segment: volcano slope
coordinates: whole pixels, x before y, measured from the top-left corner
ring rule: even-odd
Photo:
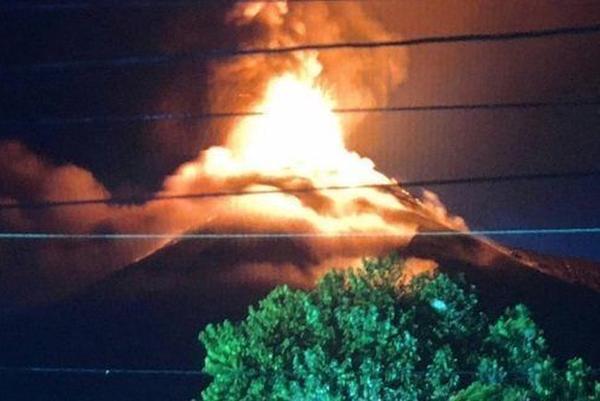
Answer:
[[[312,251],[296,240],[277,238],[241,238],[233,241],[212,240],[200,242],[179,239],[60,304],[35,309],[2,319],[0,363],[5,366],[64,366],[190,369],[201,369],[202,355],[196,336],[203,326],[210,322],[241,318],[249,305],[257,301],[276,285],[286,283],[301,288],[316,279],[310,267]],[[549,257],[503,247],[488,240],[467,235],[445,236],[416,235],[407,247],[399,250],[400,256],[431,259],[439,263],[441,271],[451,275],[462,275],[467,283],[475,285],[482,305],[493,315],[518,302],[526,304],[532,311],[535,320],[544,330],[553,354],[563,358],[579,355],[595,367],[600,366],[600,342],[597,337],[600,320],[599,266],[588,262]],[[32,395],[28,391],[41,386],[48,389],[47,399],[54,399],[55,394],[82,399],[188,399],[198,392],[203,380],[198,377],[143,379],[88,378],[84,380],[58,379],[48,376],[15,377],[4,382],[9,394]]]

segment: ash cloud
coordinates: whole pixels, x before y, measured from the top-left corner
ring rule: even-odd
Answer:
[[[16,304],[44,302],[67,295],[73,291],[96,281],[163,246],[169,240],[135,240],[131,241],[78,239],[60,240],[8,239],[0,242],[0,308],[11,307]],[[119,206],[104,204],[42,208],[0,209],[0,231],[7,233],[53,233],[77,234],[149,233],[174,234],[183,232],[192,224],[201,224],[203,217],[195,218],[188,208],[177,202],[154,202],[143,205]],[[0,142],[0,201],[4,204],[110,198],[111,194],[89,171],[71,164],[57,166],[33,153],[23,145],[15,141]]]
[[[350,191],[321,191],[306,193],[161,201],[138,205],[118,206],[105,204],[37,210],[0,210],[0,228],[4,231],[25,232],[171,234],[174,239],[183,232],[232,233],[281,233],[316,234],[327,231],[347,234],[375,232],[396,235],[374,237],[349,235],[338,238],[319,238],[300,237],[286,240],[289,260],[276,261],[262,248],[255,249],[250,241],[242,250],[232,245],[231,252],[238,252],[238,266],[255,266],[248,271],[237,269],[230,280],[259,280],[268,271],[277,271],[297,284],[308,284],[324,269],[336,265],[348,266],[363,257],[381,254],[405,245],[420,228],[464,228],[463,220],[451,218],[434,196],[428,196],[419,208],[402,201],[393,193],[375,189],[358,189]],[[321,52],[300,52],[272,57],[254,56],[215,62],[208,67],[207,102],[213,112],[249,110],[259,102],[272,78],[285,72],[308,77],[339,101],[338,107],[365,107],[385,104],[390,90],[405,78],[407,58],[404,49],[369,50],[362,58],[343,51]],[[118,241],[114,240],[59,240],[55,241],[2,242],[0,246],[0,292],[4,295],[0,307],[7,308],[29,303],[44,303],[67,295],[163,247],[169,240]],[[224,19],[239,40],[239,48],[292,46],[305,43],[385,40],[389,38],[384,28],[367,15],[362,4],[348,3],[341,9],[324,3],[288,4],[284,2],[237,3]],[[3,202],[20,202],[106,198],[112,195],[88,170],[72,165],[58,166],[44,160],[16,142],[0,142],[0,197]],[[316,180],[289,171],[276,174],[245,170],[227,147],[211,147],[166,178],[159,194],[169,195],[185,193],[262,190],[286,190],[318,186]],[[371,161],[361,159],[356,164],[372,173],[378,183],[393,182],[374,170]],[[226,142],[227,136],[239,121],[211,125],[221,133],[221,142]],[[178,142],[182,136],[169,130],[158,129],[164,144]],[[163,103],[180,98],[181,94],[166,93]],[[165,157],[169,158],[169,146],[165,146]],[[349,151],[349,158],[360,158]]]
[[[374,189],[356,189],[343,194],[335,191],[272,194],[250,196],[150,202],[144,205],[118,206],[101,204],[82,207],[63,207],[47,209],[13,209],[0,211],[0,227],[3,232],[54,232],[75,234],[98,233],[156,233],[177,235],[188,231],[211,233],[279,233],[317,234],[328,230],[345,234],[375,232],[404,235],[375,237],[349,235],[338,238],[300,237],[262,241],[258,247],[256,241],[240,240],[216,245],[199,239],[197,248],[229,245],[238,265],[258,266],[271,265],[270,271],[281,266],[287,273],[293,265],[298,272],[288,275],[296,282],[301,278],[306,286],[327,267],[353,265],[365,256],[382,254],[405,245],[419,228],[429,224],[431,216],[423,215],[398,201],[394,195]],[[66,296],[159,249],[167,243],[166,240],[48,240],[4,241],[0,243],[1,307],[8,308],[31,303],[44,303]],[[72,165],[56,166],[40,158],[16,142],[0,143],[0,180],[3,184],[0,193],[3,202],[33,202],[37,201],[104,198],[111,195],[87,170]],[[284,191],[307,187],[314,184],[308,179],[284,174],[276,176],[255,173],[242,174],[234,169],[219,173],[211,163],[211,154],[227,152],[226,148],[212,148],[201,153],[199,159],[182,166],[176,173],[166,179],[162,194],[223,191],[228,192],[268,189]],[[253,273],[256,281],[265,275],[236,269],[241,278]],[[265,244],[281,251],[267,252]]]
[[[184,64],[165,85],[155,107],[164,111],[186,111],[190,113],[215,112],[243,112],[252,110],[260,100],[268,82],[273,76],[289,72],[318,75],[317,83],[338,100],[336,106],[341,108],[385,106],[392,90],[405,81],[409,62],[407,50],[402,47],[360,50],[333,50],[318,52],[307,51],[276,55],[259,55],[216,60],[205,64]],[[164,48],[171,52],[193,52],[216,47],[245,49],[250,48],[269,48],[316,43],[355,42],[397,39],[398,35],[390,32],[387,26],[371,15],[368,2],[322,2],[294,3],[270,2],[239,2],[227,11],[208,10],[211,20],[184,12],[168,26],[169,35],[165,35]],[[171,167],[196,156],[188,151],[225,143],[229,132],[237,122],[234,118],[209,121],[171,121],[155,124],[149,133],[146,148],[149,154],[159,154],[157,163]],[[344,122],[348,137],[363,117],[359,115],[345,115]]]
[[[209,67],[211,74],[209,81],[208,102],[211,112],[250,110],[261,98],[267,84],[273,77],[292,72],[301,76],[306,75],[317,78],[316,83],[339,100],[336,106],[342,108],[382,106],[387,104],[390,90],[401,83],[406,77],[408,58],[405,48],[386,48],[360,51],[352,50],[305,51],[276,55],[272,54],[233,58],[212,63]],[[368,14],[362,3],[346,3],[341,7],[335,4],[319,3],[289,3],[277,2],[237,3],[225,19],[240,40],[238,45],[239,49],[288,47],[306,44],[322,44],[342,42],[367,42],[388,40],[392,38],[385,28]],[[353,120],[347,126],[353,126],[357,120]]]

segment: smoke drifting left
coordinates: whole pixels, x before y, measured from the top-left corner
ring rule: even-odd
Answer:
[[[9,303],[35,300],[39,301],[59,295],[97,279],[156,247],[157,243],[141,242],[31,241],[2,241],[0,251],[0,291],[3,295],[0,303]],[[0,146],[0,197],[4,203],[52,200],[104,198],[111,195],[93,176],[90,172],[73,165],[55,166],[41,159],[17,142],[2,142]],[[153,208],[121,208],[101,204],[82,207],[27,210],[12,209],[3,211],[0,215],[0,228],[6,232],[51,232],[82,233],[127,231],[130,225],[137,227],[137,231],[166,228],[172,223],[161,218],[159,213],[153,216]]]
[[[273,58],[239,58],[211,65],[208,81],[209,104],[212,111],[260,110],[267,113],[259,118],[247,117],[219,127],[226,133],[221,145],[202,150],[195,159],[182,165],[171,175],[165,178],[160,194],[172,194],[224,191],[280,190],[284,193],[251,196],[160,201],[128,206],[94,205],[36,210],[10,210],[0,212],[1,231],[87,233],[162,233],[176,237],[183,232],[266,233],[392,234],[388,236],[345,236],[323,239],[308,237],[288,239],[284,249],[294,249],[282,259],[265,258],[256,254],[267,252],[262,246],[231,244],[230,252],[236,254],[236,263],[259,267],[237,272],[231,279],[257,280],[267,272],[277,271],[294,281],[308,283],[325,267],[346,266],[365,256],[374,256],[405,246],[417,231],[438,228],[465,229],[463,219],[450,217],[436,197],[429,193],[421,203],[406,200],[388,191],[364,188],[341,191],[319,191],[291,194],[284,191],[297,188],[371,184],[389,184],[395,182],[376,170],[372,162],[345,148],[346,128],[330,108],[384,104],[390,88],[404,79],[405,54],[401,51],[370,53],[368,58],[339,58],[339,54],[304,52]],[[93,282],[165,246],[166,240],[107,240],[5,241],[0,244],[1,307],[9,308],[24,304],[48,302]],[[351,40],[386,39],[385,29],[368,17],[359,4],[352,4],[342,13],[334,13],[323,3],[289,5],[285,2],[245,3],[235,5],[224,21],[240,35],[240,46],[265,47],[289,46],[300,43]],[[73,165],[57,166],[45,161],[17,142],[0,142],[0,200],[10,202],[86,199],[110,197],[110,193],[90,172]],[[374,70],[385,72],[373,80]]]
[[[297,249],[285,260],[270,264],[269,272],[280,267],[289,273],[292,265],[305,272],[300,275],[305,281],[314,278],[314,273],[332,265],[345,266],[362,257],[387,252],[407,242],[426,218],[402,205],[394,196],[371,189],[357,189],[344,194],[335,191],[297,194],[276,194],[231,198],[161,201],[129,206],[94,205],[45,209],[3,210],[0,216],[0,228],[5,232],[122,233],[164,233],[176,235],[188,231],[231,233],[266,233],[371,232],[406,233],[406,237],[391,238],[289,239],[281,249]],[[163,246],[168,240],[61,240],[37,241],[3,241],[0,246],[0,288],[2,308],[10,308],[23,304],[48,302],[96,281]],[[111,195],[87,170],[71,165],[55,166],[41,159],[16,142],[0,143],[0,186],[2,202],[104,198]],[[225,148],[213,148],[204,152],[197,161],[184,166],[165,181],[164,193],[192,191],[232,191],[270,188],[283,190],[314,185],[309,179],[293,176],[235,172],[230,175],[217,174],[212,170],[211,155],[226,152]],[[266,260],[262,255],[266,250],[249,242],[241,248],[238,240],[230,250],[250,264]],[[190,165],[198,170],[190,177]]]

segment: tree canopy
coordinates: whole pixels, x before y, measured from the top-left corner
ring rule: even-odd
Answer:
[[[235,324],[228,321],[206,327],[199,337],[206,350],[204,372],[213,379],[201,395],[205,401],[448,401],[600,401],[600,383],[592,381],[590,368],[580,359],[571,359],[563,367],[549,355],[542,332],[533,321],[526,307],[518,304],[493,321],[482,311],[472,288],[443,274],[419,277],[402,286],[403,262],[394,256],[382,259],[365,261],[361,269],[328,272],[310,292],[279,286],[255,307],[251,307],[245,320]]]

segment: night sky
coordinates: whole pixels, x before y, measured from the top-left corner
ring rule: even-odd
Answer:
[[[1,138],[18,140],[55,163],[72,162],[89,170],[116,195],[156,190],[164,177],[183,162],[196,156],[198,150],[221,141],[219,134],[193,123],[131,123],[29,126],[4,122],[36,120],[40,118],[135,114],[153,112],[199,112],[205,109],[206,66],[202,62],[63,70],[19,71],[19,66],[35,63],[169,53],[234,46],[237,40],[221,22],[228,7],[227,2],[208,2],[196,7],[139,7],[1,11],[0,36],[2,75],[0,90]],[[374,160],[380,170],[400,180],[421,180],[493,175],[600,170],[600,111],[598,106],[529,110],[411,112],[369,117],[348,136],[349,147]],[[559,101],[600,98],[600,34],[479,44],[431,45],[409,48],[407,80],[392,91],[388,104],[397,106],[537,101]],[[432,187],[453,213],[463,216],[473,229],[515,228],[600,227],[600,179],[587,179]],[[368,8],[398,38],[539,29],[599,23],[600,9],[596,1],[550,2],[494,1],[479,5],[463,2],[432,1],[422,2],[373,1]],[[600,260],[599,235],[576,236],[502,237],[503,242],[550,253],[577,256]],[[165,131],[170,131],[171,139],[164,142]]]

